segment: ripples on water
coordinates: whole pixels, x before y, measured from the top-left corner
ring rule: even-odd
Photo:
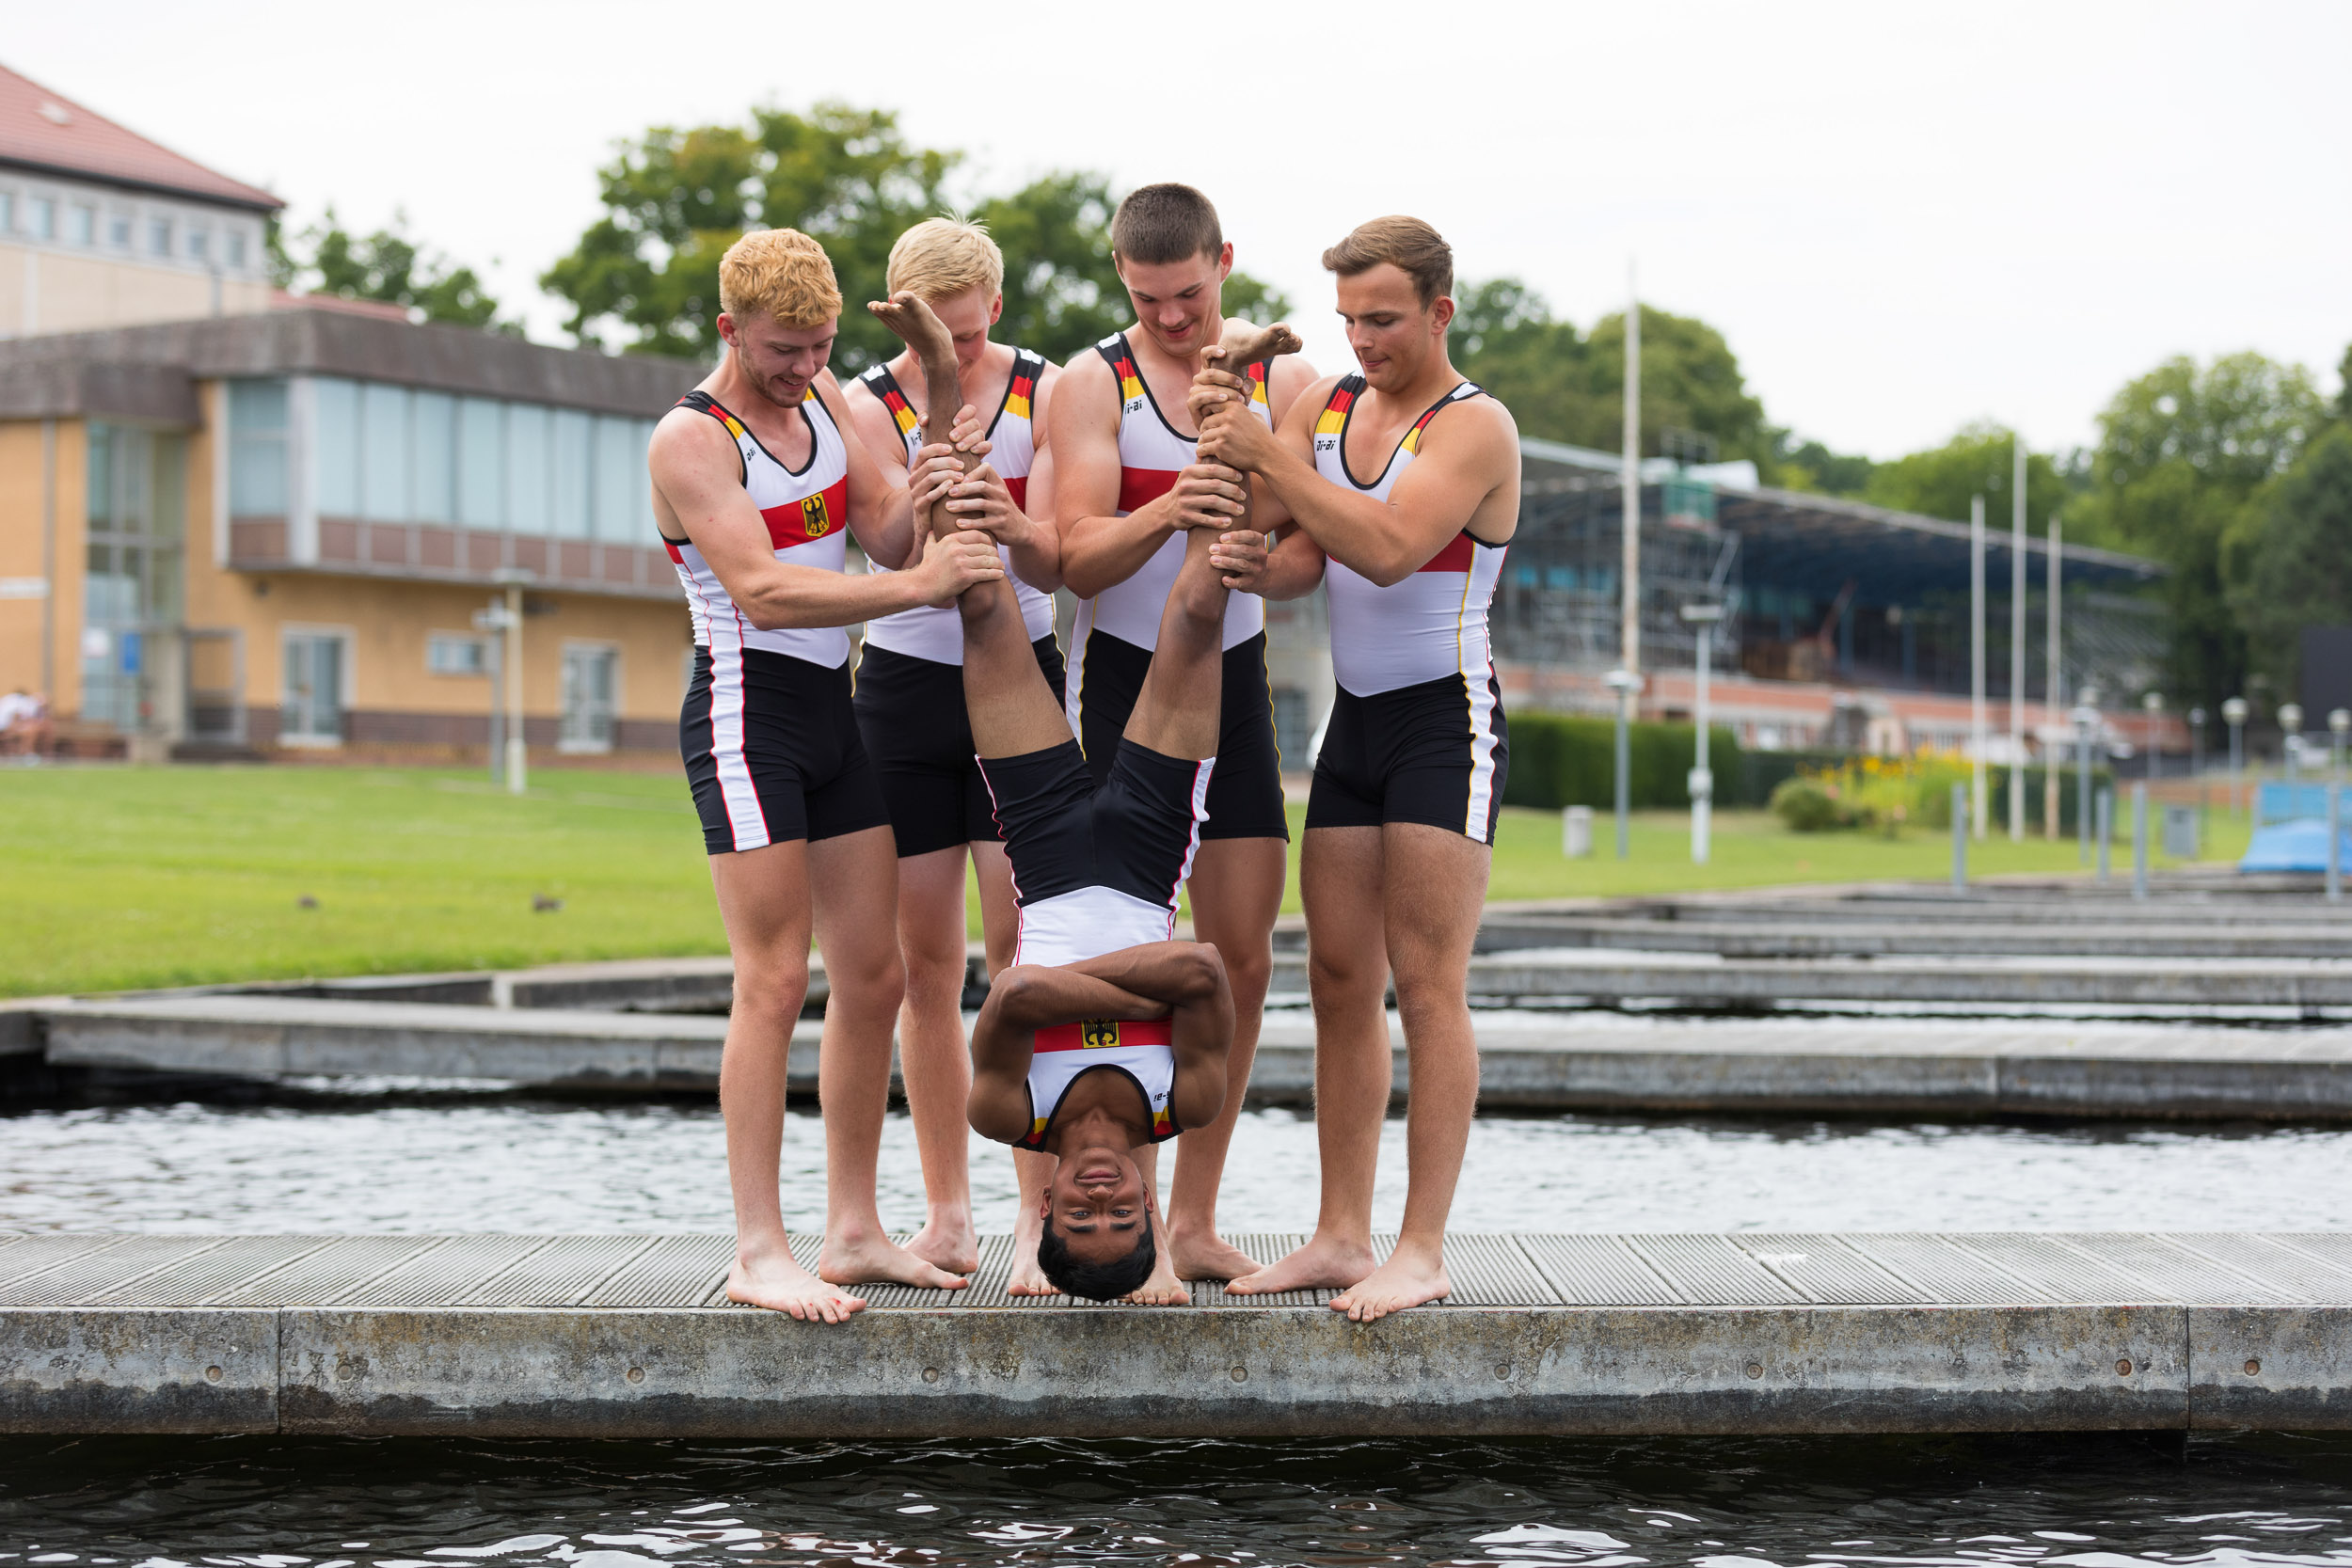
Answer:
[[[1861,1122],[1563,1117],[1482,1118],[1474,1125],[1454,1216],[1460,1229],[2352,1228],[2352,1129],[2195,1130],[2142,1125],[1876,1125]],[[186,1102],[47,1111],[0,1117],[0,1228],[639,1231],[729,1228],[722,1127],[714,1105],[685,1101],[596,1104],[444,1096],[322,1098],[259,1105]],[[1248,1112],[1235,1136],[1219,1218],[1229,1229],[1302,1229],[1311,1225],[1318,1173],[1312,1120],[1286,1109]],[[790,1115],[782,1174],[787,1224],[798,1231],[822,1226],[822,1127],[814,1113]],[[912,1124],[895,1112],[885,1124],[879,1191],[885,1222],[913,1229],[924,1213]],[[975,1202],[983,1229],[1009,1230],[1015,1203],[1010,1161],[999,1147],[973,1142]],[[1401,1216],[1406,1173],[1403,1122],[1387,1123],[1375,1219],[1391,1228]]]
[[[1004,1564],[1057,1560],[1174,1563],[1693,1564],[1706,1568],[1893,1563],[2126,1568],[2130,1564],[2352,1564],[2352,1443],[2278,1437],[2156,1441],[2084,1437],[1454,1443],[1344,1442],[962,1443],[914,1447],[501,1443],[240,1439],[0,1440],[0,1561],[189,1568],[452,1568],[562,1563],[573,1568],[658,1568],[659,1564]]]

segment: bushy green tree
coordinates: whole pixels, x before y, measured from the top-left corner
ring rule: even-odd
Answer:
[[[273,273],[279,286],[320,294],[401,306],[418,321],[520,333],[519,325],[498,321],[499,307],[472,268],[428,251],[408,232],[405,213],[396,212],[390,226],[361,236],[342,227],[330,205],[322,224],[310,226],[288,240],[275,224],[269,235]]]
[[[1776,433],[1772,463],[1764,471],[1767,482],[1784,488],[1844,497],[1860,497],[1866,493],[1878,465],[1866,455],[1836,453],[1817,438],[1797,443],[1788,432]]]
[[[1515,278],[1468,284],[1457,293],[1457,317],[1449,341],[1454,364],[1510,408],[1523,434],[1612,451],[1623,444],[1624,314],[1602,317],[1588,336],[1552,315],[1544,298]],[[1735,356],[1719,332],[1694,318],[1677,316],[1645,306],[1643,309],[1642,444],[1645,455],[1661,452],[1662,433],[1675,428],[1711,437],[1719,459],[1748,458],[1769,472],[1772,452],[1760,402],[1748,392]]]
[[[2253,521],[2232,540],[2232,555],[2242,557],[2231,597],[2249,642],[2249,665],[2270,678],[2272,690],[2285,695],[2299,689],[2300,635],[2306,626],[2352,622],[2352,428],[2337,423],[2312,442],[2303,460],[2266,491],[2254,508]]]
[[[710,359],[719,353],[717,268],[725,249],[748,229],[791,226],[819,240],[833,261],[845,303],[833,367],[846,376],[896,353],[900,345],[863,307],[884,294],[890,246],[913,224],[954,210],[949,183],[964,154],[910,144],[891,113],[827,102],[803,114],[755,110],[749,126],[657,127],[625,147],[598,175],[605,212],[540,281],[572,308],[565,328],[581,343]],[[970,215],[987,225],[1008,258],[1004,316],[994,335],[1062,361],[1124,325],[1131,315],[1109,254],[1108,226],[1118,197],[1099,173],[1059,172],[970,204]],[[1224,292],[1227,310],[1246,315],[1288,309],[1265,285],[1236,272]]]
[[[2101,416],[2086,510],[2098,533],[2164,561],[2172,568],[2165,582],[2172,640],[2169,682],[2181,706],[2198,703],[2212,710],[2225,697],[2242,692],[2252,672],[2246,632],[2230,600],[2230,569],[2250,563],[2251,554],[2230,544],[2256,520],[2252,503],[2265,487],[2291,469],[2326,412],[2308,372],[2249,351],[2222,356],[2202,367],[2186,356],[2175,357],[2123,387]]]
[[[2007,530],[2012,519],[2013,434],[1992,424],[1968,425],[1943,446],[1874,465],[1862,496],[1873,504],[1963,523],[1970,515],[1972,497],[1983,494],[1989,528]],[[2045,531],[2049,517],[2066,505],[2073,492],[2051,456],[2028,451],[2026,467],[2026,512],[2029,531],[2039,537]],[[2075,543],[2090,543],[2073,530],[2070,517],[2069,535]]]

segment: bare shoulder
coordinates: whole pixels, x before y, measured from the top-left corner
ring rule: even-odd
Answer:
[[[717,419],[683,406],[673,408],[658,421],[648,445],[648,462],[657,473],[682,474],[707,467],[733,474],[739,473],[740,452],[732,436]]]
[[[1482,463],[1490,460],[1506,463],[1515,471],[1518,462],[1518,435],[1515,420],[1504,404],[1489,394],[1460,399],[1441,408],[1430,422],[1430,433]]]
[[[1083,433],[1086,423],[1098,424],[1104,431],[1115,433],[1120,404],[1118,388],[1108,365],[1094,354],[1080,355],[1053,376],[1052,405],[1056,431],[1077,430]]]
[[[1268,399],[1275,404],[1278,415],[1288,402],[1295,399],[1317,384],[1336,382],[1337,377],[1325,377],[1301,355],[1286,355],[1273,360],[1268,372]]]

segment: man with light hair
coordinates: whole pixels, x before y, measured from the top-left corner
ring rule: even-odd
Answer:
[[[728,353],[657,427],[648,454],[656,522],[684,588],[694,627],[695,666],[681,715],[681,747],[736,971],[720,1080],[739,1248],[726,1286],[730,1298],[834,1323],[866,1305],[841,1286],[870,1281],[954,1289],[966,1281],[890,1243],[876,1211],[876,1164],[888,1092],[893,1023],[904,989],[894,928],[898,862],[877,784],[852,716],[847,626],[923,604],[950,605],[967,587],[1003,576],[994,542],[979,532],[926,534],[918,551],[910,490],[888,483],[843,410],[842,392],[827,367],[842,302],[830,261],[815,240],[788,229],[745,234],[722,259],[718,327]],[[783,1224],[778,1182],[788,1048],[806,991],[812,932],[823,953],[828,990],[819,1073],[828,1174],[827,1227],[814,1275],[795,1258]],[[913,482],[922,499],[961,475],[961,462],[944,445],[918,452]],[[903,569],[850,577],[843,571],[847,533],[873,559]]]
[[[1067,584],[1082,600],[1073,640],[1067,709],[1098,784],[1106,779],[1151,667],[1166,604],[1186,556],[1188,528],[1220,530],[1229,548],[1258,550],[1262,537],[1235,521],[1248,499],[1241,475],[1198,457],[1185,400],[1194,377],[1228,332],[1219,297],[1234,256],[1208,198],[1189,185],[1165,182],[1131,191],[1113,216],[1113,258],[1136,314],[1136,325],[1073,360],[1054,401],[1055,513]],[[1232,593],[1224,610],[1217,763],[1188,885],[1194,933],[1222,955],[1236,1017],[1222,1112],[1185,1139],[1168,1192],[1167,1279],[1223,1279],[1260,1266],[1216,1233],[1216,1206],[1224,1163],[1252,1063],[1272,962],[1270,934],[1280,904],[1289,838],[1264,655],[1263,605],[1253,593]],[[1257,418],[1279,420],[1315,376],[1295,355],[1242,365]],[[1207,499],[1229,507],[1214,518],[1191,504]],[[1016,1244],[1015,1279],[1029,1254]]]
[[[957,607],[921,606],[868,622],[856,679],[854,710],[888,810],[898,854],[898,933],[907,987],[898,1022],[899,1063],[927,1189],[927,1222],[907,1246],[938,1267],[963,1273],[978,1267],[978,1245],[971,1211],[964,1108],[972,1073],[960,1013],[967,966],[966,852],[978,886],[991,975],[1010,962],[1019,922],[1009,867],[978,765],[963,691],[964,631]],[[1058,537],[1049,520],[1046,409],[1059,369],[1030,350],[990,340],[1003,309],[1004,256],[981,225],[939,217],[911,227],[893,245],[886,273],[889,293],[919,298],[952,335],[957,405],[977,409],[1007,503],[985,519],[998,546],[1036,660],[1057,703],[1063,694],[1063,660],[1056,639],[1052,591],[1060,586]],[[844,390],[849,416],[889,483],[904,486],[916,465],[930,400],[924,369],[912,347],[853,380]]]
[[[1323,254],[1359,372],[1317,382],[1272,432],[1252,412],[1250,382],[1223,366],[1203,371],[1191,394],[1202,456],[1249,475],[1258,527],[1296,523],[1243,585],[1278,599],[1327,587],[1337,696],[1311,785],[1301,871],[1316,1038],[1315,1104],[1322,1175],[1318,1227],[1303,1248],[1228,1286],[1237,1295],[1333,1287],[1332,1307],[1363,1322],[1447,1295],[1442,1239],[1474,1109],[1480,1068],[1467,1002],[1467,968],[1481,916],[1507,760],[1506,732],[1487,632],[1487,609],[1518,521],[1520,488],[1517,428],[1506,409],[1453,369],[1447,350],[1454,270],[1451,247],[1427,222],[1397,215],[1366,222]],[[1375,1258],[1371,1231],[1375,1173],[1391,1084],[1385,998],[1391,973],[1409,1058],[1408,1191],[1398,1242],[1385,1260]],[[1208,523],[1231,509],[1212,497],[1185,510]]]

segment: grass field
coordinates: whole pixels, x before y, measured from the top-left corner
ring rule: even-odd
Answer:
[[[512,966],[579,959],[723,952],[697,824],[680,780],[668,775],[539,769],[526,797],[509,798],[473,772],[348,768],[124,768],[71,767],[0,770],[0,994],[25,995],[262,978]],[[1886,878],[1940,878],[1949,870],[1947,836],[1791,835],[1757,813],[1721,816],[1710,866],[1690,864],[1684,815],[1637,815],[1629,861],[1616,862],[1606,814],[1596,824],[1599,855],[1578,863],[1563,859],[1556,815],[1510,811],[1499,833],[1491,896],[1531,898]],[[2074,870],[2074,844],[1979,845],[1972,865],[1982,873]],[[2241,853],[2245,829],[2217,813],[2209,822],[2209,855]],[[562,910],[534,913],[533,897],[562,899]],[[1296,909],[1295,863],[1286,908]]]

